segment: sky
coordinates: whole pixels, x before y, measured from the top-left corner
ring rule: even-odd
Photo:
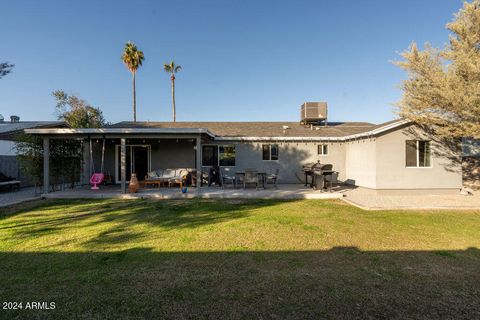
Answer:
[[[0,80],[0,113],[6,118],[13,114],[20,116],[22,120],[55,120],[56,116],[52,91],[60,89],[83,98],[93,106],[100,107],[109,122],[132,121],[132,77],[120,59],[126,41],[133,41],[145,55],[145,60],[137,75],[137,121],[172,121],[170,77],[163,71],[163,64],[172,60],[183,67],[175,82],[176,92],[177,121],[299,121],[299,108],[304,101],[327,101],[329,108],[329,121],[364,121],[379,123],[396,118],[394,104],[401,96],[400,84],[406,73],[391,63],[414,41],[441,46],[449,39],[445,25],[462,6],[462,0],[367,0],[265,1],[253,0],[193,1],[44,1],[0,0],[0,60],[16,64],[13,72]]]

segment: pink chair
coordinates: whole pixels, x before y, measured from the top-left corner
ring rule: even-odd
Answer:
[[[99,189],[98,185],[102,183],[104,181],[105,175],[102,173],[94,173],[91,178],[90,180],[90,184],[92,184],[91,190],[97,190]]]

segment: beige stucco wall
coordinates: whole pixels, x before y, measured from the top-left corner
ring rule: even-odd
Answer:
[[[460,162],[456,163],[451,161],[452,154],[435,141],[431,141],[431,167],[425,168],[406,168],[406,140],[416,140],[420,139],[431,140],[428,136],[415,126],[409,126],[405,128],[387,133],[376,138],[377,149],[376,156],[377,162],[376,189],[453,189],[462,187],[462,174]],[[461,157],[459,152],[456,157]]]
[[[347,142],[345,144],[345,182],[355,185],[370,188],[376,188],[377,186],[376,174],[377,160],[376,155],[377,147],[374,139],[363,139],[362,140]]]

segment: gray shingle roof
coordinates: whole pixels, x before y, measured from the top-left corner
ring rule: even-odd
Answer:
[[[5,139],[9,139],[15,134],[25,129],[36,128],[45,128],[60,127],[64,126],[64,122],[60,121],[23,121],[15,123],[7,122],[0,123],[0,138]]]
[[[339,137],[366,132],[376,128],[377,126],[373,124],[365,122],[331,122],[324,126],[313,127],[302,125],[298,122],[175,122],[120,122],[107,127],[112,128],[202,128],[207,129],[216,136],[227,137],[322,137]],[[290,129],[284,130],[282,126],[288,126]]]

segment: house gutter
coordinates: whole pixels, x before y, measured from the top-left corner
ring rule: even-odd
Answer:
[[[25,133],[30,134],[48,135],[77,134],[83,134],[87,135],[94,134],[98,134],[102,135],[107,134],[205,134],[213,138],[216,137],[209,130],[202,128],[184,128],[186,129],[178,128],[82,128],[78,129],[66,128],[50,128],[48,129],[25,129]]]

